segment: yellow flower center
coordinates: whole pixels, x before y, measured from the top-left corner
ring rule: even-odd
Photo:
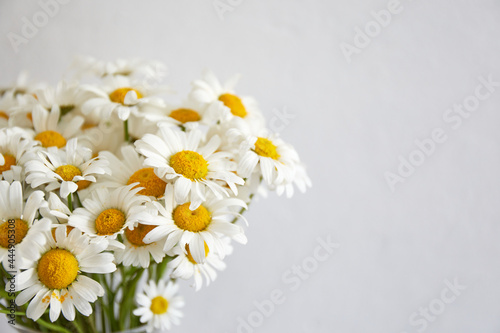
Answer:
[[[165,182],[155,175],[153,168],[144,168],[135,172],[128,180],[127,185],[138,182],[141,183],[137,187],[144,187],[141,191],[137,192],[142,195],[153,196],[158,198],[164,195],[166,186],[166,182]]]
[[[124,213],[119,210],[115,209],[107,209],[100,213],[95,222],[96,230],[98,235],[111,235],[121,230],[126,220]]]
[[[0,111],[0,118],[3,118],[7,120],[9,119],[9,117],[7,113],[3,111]]]
[[[210,224],[211,220],[211,214],[204,206],[200,205],[197,209],[193,211],[189,209],[190,202],[178,206],[174,209],[173,214],[173,219],[175,224],[181,229],[193,232],[197,232],[202,231]]]
[[[11,238],[11,243],[12,245],[19,244],[24,238],[28,232],[29,228],[27,222],[20,219],[15,219],[14,223],[9,223],[8,221],[4,222],[0,225],[0,246],[4,248],[8,248],[9,244],[9,236],[12,237],[14,234],[13,243]]]
[[[75,176],[82,176],[80,169],[73,165],[62,165],[57,168],[54,172],[60,176],[65,181],[72,181]]]
[[[187,244],[186,243],[185,248],[187,252],[187,257],[190,262],[195,265],[198,264],[193,258],[190,251],[189,246],[189,244]],[[205,241],[204,243],[205,255],[206,258],[208,256],[209,250],[208,246]]]
[[[180,108],[172,111],[169,116],[174,119],[182,123],[198,121],[201,119],[199,113],[193,110],[184,108]]]
[[[116,89],[116,90],[109,94],[109,97],[112,102],[119,103],[123,105],[124,105],[124,101],[126,94],[130,91],[134,91],[137,95],[138,100],[144,96],[137,90],[132,88],[126,87],[123,88]]]
[[[168,301],[162,296],[157,296],[151,300],[151,304],[150,309],[153,313],[153,314],[160,315],[166,313],[169,305]]]
[[[277,147],[270,140],[265,138],[259,137],[256,142],[254,151],[259,155],[265,157],[269,157],[273,159],[277,160],[280,156],[277,151]]]
[[[63,148],[66,144],[66,139],[59,133],[55,131],[48,130],[37,134],[34,139],[41,142],[42,146],[46,148],[55,146],[55,147],[59,148]]]
[[[92,182],[87,180],[79,180],[81,181],[77,181],[76,183],[78,187],[78,190],[80,190],[88,188]]]
[[[144,246],[149,244],[144,243],[143,240],[146,235],[152,230],[157,227],[152,225],[138,224],[132,231],[128,228],[125,229],[125,235],[127,239],[132,245],[137,246]]]
[[[12,155],[8,154],[4,154],[3,156],[5,161],[4,165],[0,165],[0,173],[2,173],[5,171],[10,170],[12,166],[16,165],[16,158]]]
[[[173,155],[170,159],[170,166],[174,169],[176,173],[181,174],[185,177],[192,180],[203,179],[207,176],[208,172],[208,164],[201,154],[193,151],[184,150]]]
[[[238,96],[232,94],[226,93],[221,95],[220,95],[218,99],[224,103],[224,105],[228,107],[233,115],[243,118],[247,115],[247,113],[246,109],[241,100]]]
[[[79,265],[75,256],[67,250],[56,248],[48,251],[41,257],[38,263],[37,270],[39,279],[44,285],[50,289],[60,289],[67,288],[77,277],[79,269]]]

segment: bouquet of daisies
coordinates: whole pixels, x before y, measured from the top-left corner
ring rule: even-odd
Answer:
[[[216,278],[216,272],[225,269],[224,257],[231,253],[233,241],[244,245],[247,241],[241,222],[247,222],[242,215],[256,194],[264,194],[269,190],[292,196],[295,187],[304,192],[311,184],[294,148],[266,128],[264,119],[253,98],[238,96],[234,90],[237,77],[223,84],[209,71],[192,83],[192,89],[184,101],[168,103],[169,89],[160,84],[166,68],[160,63],[135,60],[100,61],[90,58],[80,58],[73,67],[71,79],[59,82],[56,86],[29,83],[23,75],[10,87],[0,91],[0,312],[5,313],[9,323],[44,332],[115,332],[138,328],[145,331],[164,330],[180,322],[183,299],[178,293],[178,279],[193,281],[192,285],[198,290]]]

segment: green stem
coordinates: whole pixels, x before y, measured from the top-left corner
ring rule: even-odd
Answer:
[[[69,333],[71,333],[72,332],[62,327],[45,321],[40,318],[37,321],[38,324],[48,329],[52,332]]]
[[[131,317],[130,314],[132,310],[135,292],[137,284],[141,277],[145,271],[144,269],[138,271],[133,279],[126,285],[124,285],[123,292],[123,297],[122,301],[120,305],[119,322],[122,330],[124,329],[123,325],[125,324],[125,320],[127,316]]]
[[[130,139],[129,132],[128,122],[128,119],[124,121],[124,138],[127,143]]]
[[[68,207],[72,213],[73,211],[72,193],[70,193],[67,198],[68,202]]]
[[[79,207],[83,207],[81,202],[79,196],[78,192],[75,192],[75,197],[76,203],[77,203]]]
[[[78,333],[84,333],[84,331],[81,326],[80,321],[78,318],[75,318],[75,320],[71,322],[71,323],[75,329],[76,329]]]
[[[11,311],[7,309],[7,310],[0,309],[0,313],[10,314],[18,316],[26,316],[26,313],[24,312],[9,312]]]
[[[166,256],[163,260],[163,261],[158,264],[156,270],[156,282],[157,284],[163,275],[169,261],[171,261],[172,258],[168,256]]]

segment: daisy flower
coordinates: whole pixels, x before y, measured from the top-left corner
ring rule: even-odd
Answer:
[[[167,283],[161,279],[157,285],[153,280],[150,280],[148,285],[144,285],[144,292],[136,293],[136,299],[138,307],[133,311],[133,314],[140,317],[140,323],[148,323],[147,332],[151,332],[155,330],[160,330],[162,331],[171,329],[172,324],[179,325],[182,313],[179,309],[184,306],[184,301],[182,297],[177,295],[178,289],[178,285],[171,281]]]
[[[31,248],[35,242],[43,244],[45,240],[41,232],[50,230],[51,222],[47,219],[37,219],[38,208],[41,206],[44,200],[44,194],[40,191],[36,191],[30,194],[27,200],[24,199],[22,187],[20,182],[16,181],[11,184],[5,181],[0,181],[0,260],[8,271],[16,270],[15,269],[23,259],[25,253],[31,251]],[[16,254],[14,263],[8,261],[9,244],[15,245],[14,249]],[[12,234],[12,230],[15,230],[14,235],[14,242],[8,240]]]
[[[82,100],[80,92],[79,84],[75,82],[60,81],[55,87],[50,86],[40,89],[35,90],[33,94],[36,98],[37,102],[47,110],[51,110],[55,105],[59,106],[61,117],[79,108]]]
[[[59,105],[54,105],[49,113],[44,107],[38,104],[33,107],[32,117],[35,134],[34,140],[39,141],[44,148],[52,147],[63,148],[66,144],[68,140],[76,136],[84,122],[83,116],[74,116],[64,123],[60,123],[59,121],[61,113]]]
[[[23,177],[23,166],[26,161],[26,153],[32,149],[38,143],[28,138],[32,135],[27,132],[19,128],[5,128],[0,130],[0,180],[4,179],[10,182],[14,180],[22,181]]]
[[[244,180],[231,171],[235,168],[230,160],[231,154],[227,152],[215,152],[219,146],[220,138],[214,135],[205,145],[200,147],[202,135],[202,131],[194,130],[187,133],[173,130],[164,126],[160,126],[159,135],[146,134],[142,139],[135,142],[136,148],[142,155],[146,156],[145,165],[155,168],[156,175],[166,181],[175,181],[175,199],[180,202],[189,200],[191,204],[190,209],[194,210],[207,198],[205,193],[207,188],[220,199],[229,195],[226,190],[219,182],[229,187],[237,195],[236,184],[243,185]]]
[[[87,85],[81,87],[86,91],[95,95],[82,105],[82,111],[85,115],[95,111],[100,112],[101,118],[105,119],[109,118],[112,114],[117,114],[119,118],[124,121],[128,119],[131,113],[141,116],[141,112],[151,112],[158,108],[164,107],[163,99],[153,96],[163,90],[161,88],[153,89],[136,82],[125,76],[112,76],[106,78],[103,86],[98,87]]]
[[[209,104],[201,103],[190,98],[185,100],[185,101],[178,105],[172,106],[168,106],[165,111],[166,119],[162,120],[168,124],[174,124],[182,129],[191,130],[196,128],[201,125],[207,126],[211,126],[222,120],[224,117],[224,109],[221,105],[215,104]]]
[[[125,248],[119,248],[114,251],[115,255],[115,259],[118,264],[123,263],[124,266],[130,266],[148,268],[152,257],[156,263],[160,263],[165,255],[163,250],[164,240],[150,243],[144,243],[144,237],[157,226],[138,223],[135,225],[124,230],[123,241]],[[155,211],[155,208],[150,206],[150,215],[156,213],[151,211],[151,210]]]
[[[285,193],[288,198],[292,197],[294,192],[294,184],[298,188],[300,192],[305,193],[307,189],[311,187],[312,183],[310,179],[307,174],[306,169],[304,165],[300,163],[296,165],[296,170],[295,175],[291,183],[286,183],[281,184],[276,187],[276,191],[279,196]]]
[[[142,189],[138,188],[132,188],[136,185],[130,185],[115,189],[111,192],[106,188],[97,188],[92,192],[91,197],[83,201],[83,207],[75,209],[72,215],[69,217],[68,224],[81,230],[86,234],[92,237],[115,239],[118,234],[122,234],[126,228],[135,226],[133,224],[150,216],[145,213],[146,206],[142,205],[149,201],[148,197],[136,194]]]
[[[29,94],[37,88],[42,86],[45,84],[38,83],[34,83],[30,81],[28,71],[22,71],[11,85],[5,88],[0,89],[0,96],[9,91],[13,91],[15,95],[20,95]]]
[[[142,138],[145,134],[150,133],[158,133],[158,126],[160,123],[167,124],[172,127],[177,125],[166,121],[167,117],[162,115],[158,115],[150,116],[153,114],[149,113],[143,116],[139,116],[135,114],[131,114],[129,118],[129,122],[128,127],[131,140],[134,141]]]
[[[239,175],[245,178],[249,177],[252,173],[256,171],[258,166],[264,181],[269,187],[273,188],[278,185],[285,183],[291,183],[295,177],[296,168],[299,163],[299,159],[298,155],[292,146],[287,144],[276,135],[266,135],[265,131],[261,131],[261,136],[248,135],[245,140],[241,143],[240,148],[238,167],[237,171]]]
[[[142,75],[153,80],[153,79],[159,81],[166,75],[167,69],[165,65],[158,61],[148,61],[140,59],[118,59],[114,61],[101,61],[91,57],[85,56],[81,56],[76,58],[72,67],[74,67],[80,75],[86,72],[100,77],[111,76],[125,76]]]
[[[55,225],[60,224],[66,224],[71,214],[71,210],[68,207],[59,197],[59,196],[52,192],[50,192],[48,198],[44,204],[40,208],[40,214],[44,217],[50,219]]]
[[[41,151],[31,154],[32,160],[26,162],[25,167],[27,175],[26,182],[35,188],[41,185],[46,185],[45,191],[52,191],[56,189],[60,189],[60,196],[66,198],[70,194],[87,188],[92,182],[96,182],[95,175],[99,175],[109,173],[108,162],[91,157],[92,152],[88,149],[77,145],[77,139],[72,139],[67,144],[65,149],[58,149],[54,147],[50,147],[45,151]]]
[[[187,244],[184,248],[177,246],[167,253],[170,256],[175,257],[172,261],[168,262],[167,268],[172,269],[171,278],[181,278],[187,280],[194,276],[194,286],[196,291],[200,290],[203,284],[203,278],[205,279],[207,287],[211,281],[214,281],[217,276],[216,270],[222,271],[226,268],[226,264],[221,260],[219,255],[214,251],[210,251],[205,242],[205,255],[206,259],[203,263],[199,263],[194,260]],[[226,255],[232,253],[232,249],[229,238],[224,238],[225,250]]]
[[[221,236],[227,236],[240,243],[245,244],[247,240],[242,227],[228,222],[231,216],[242,216],[230,210],[234,206],[247,209],[247,205],[241,200],[234,198],[219,199],[212,197],[194,210],[190,210],[190,202],[177,202],[173,194],[172,185],[168,185],[163,206],[160,202],[152,202],[160,214],[141,221],[141,223],[158,226],[145,235],[144,242],[149,243],[165,239],[164,251],[167,252],[178,244],[183,249],[188,245],[192,256],[197,263],[204,263],[206,254],[205,243],[209,251],[215,251],[222,259],[225,254],[225,247]]]
[[[99,154],[100,159],[108,161],[111,171],[111,175],[105,175],[99,180],[103,185],[114,188],[137,183],[136,187],[142,188],[137,194],[151,196],[155,198],[159,198],[164,196],[165,190],[167,183],[158,177],[154,172],[154,168],[145,166],[144,163],[145,158],[137,153],[133,146],[123,146],[120,151],[120,158],[109,152],[104,151]]]
[[[85,316],[89,316],[92,312],[91,302],[95,302],[97,298],[104,295],[104,290],[100,284],[87,276],[83,273],[93,273],[104,274],[114,272],[116,268],[112,253],[102,253],[108,246],[108,242],[104,240],[93,242],[75,228],[68,233],[65,226],[59,226],[55,232],[55,238],[49,233],[44,233],[47,242],[42,246],[33,246],[29,257],[23,266],[26,270],[16,275],[16,290],[21,291],[16,298],[16,305],[22,305],[30,301],[26,312],[27,318],[37,321],[50,305],[49,318],[53,322],[59,318],[61,311],[66,319],[72,322],[75,318],[75,309]]]
[[[93,156],[97,156],[102,151],[107,151],[116,152],[124,143],[124,127],[121,121],[115,116],[110,119],[105,120],[97,119],[87,116],[86,121],[82,127],[82,131],[78,136],[78,140],[82,145],[90,148],[93,152]]]
[[[257,106],[256,101],[250,97],[241,97],[235,94],[234,88],[239,79],[239,75],[234,76],[222,84],[220,82],[212,71],[207,70],[203,74],[202,79],[196,80],[192,83],[192,89],[189,97],[196,101],[207,104],[217,104],[225,109],[227,114],[227,119],[238,117],[243,119],[247,122],[256,126],[262,127],[264,123],[263,117]]]
[[[20,98],[15,95],[14,91],[8,91],[1,95],[0,96],[0,128],[4,128],[9,126],[9,120],[16,108],[20,103]]]

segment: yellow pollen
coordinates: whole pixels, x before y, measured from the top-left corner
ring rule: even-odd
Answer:
[[[124,213],[116,209],[107,209],[100,213],[95,222],[96,230],[98,235],[111,235],[119,231],[123,226],[126,220]]]
[[[44,285],[50,289],[60,289],[67,288],[77,277],[79,269],[79,265],[75,256],[69,251],[64,249],[54,248],[45,253],[40,259],[38,263],[37,270],[39,279]]]
[[[189,244],[187,244],[186,243],[185,248],[187,252],[187,257],[190,262],[195,265],[198,264],[193,258],[190,251],[189,246]],[[209,249],[207,244],[204,241],[205,257],[207,257],[209,253]]]
[[[130,91],[135,91],[136,94],[138,99],[142,98],[143,96],[140,92],[135,89],[127,87],[117,89],[116,90],[109,94],[109,97],[112,102],[119,103],[123,105],[124,105],[124,101],[126,94]]]
[[[204,206],[200,205],[197,209],[193,211],[189,209],[190,202],[178,206],[174,209],[173,214],[173,219],[175,224],[181,229],[193,232],[197,232],[205,230],[211,221],[211,214]]]
[[[41,142],[43,147],[48,148],[48,147],[52,147],[54,146],[58,148],[63,148],[66,144],[66,139],[59,133],[55,131],[48,130],[37,134],[34,139]]]
[[[32,122],[33,121],[32,117],[32,113],[30,112],[26,114],[27,119],[31,121]]]
[[[142,195],[153,196],[158,198],[164,195],[166,186],[166,182],[165,182],[155,175],[153,168],[144,168],[135,172],[128,180],[127,185],[138,182],[141,183],[137,187],[144,187],[141,191],[137,192]]]
[[[247,113],[246,109],[241,100],[238,96],[232,94],[226,93],[221,95],[220,95],[218,99],[224,103],[224,105],[230,108],[232,114],[239,117],[243,118],[246,117]]]
[[[62,165],[57,168],[54,172],[60,176],[65,181],[72,181],[75,176],[82,176],[80,169],[75,166],[71,165]]]
[[[132,231],[128,228],[125,229],[125,235],[127,239],[132,245],[139,246],[144,246],[149,244],[144,243],[143,240],[146,235],[152,230],[157,227],[152,225],[138,224]]]
[[[12,166],[16,165],[17,162],[15,157],[12,155],[8,154],[4,154],[3,156],[5,161],[4,165],[0,165],[0,173],[2,173],[5,171],[10,170]]]
[[[8,249],[9,243],[9,235],[11,238],[14,234],[14,243],[13,243],[11,239],[11,244],[15,244],[19,244],[24,238],[28,232],[29,228],[27,223],[20,219],[15,219],[15,223],[9,223],[8,221],[4,222],[0,225],[0,246]]]
[[[160,315],[166,313],[169,305],[168,301],[162,296],[157,296],[151,300],[151,304],[150,309],[153,313],[153,314]]]
[[[181,174],[185,177],[192,180],[203,179],[207,176],[208,172],[208,164],[202,155],[194,151],[184,150],[173,155],[170,159],[170,166],[174,169],[176,173]]]
[[[172,111],[169,116],[174,119],[182,123],[198,121],[201,120],[199,113],[191,109],[181,108]]]
[[[273,159],[277,160],[280,156],[277,151],[277,147],[270,140],[265,138],[259,137],[256,142],[254,151],[259,155],[265,157],[269,157]]]
[[[9,115],[5,112],[4,111],[0,111],[0,118],[3,118],[7,120],[9,119]]]

